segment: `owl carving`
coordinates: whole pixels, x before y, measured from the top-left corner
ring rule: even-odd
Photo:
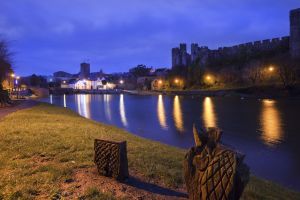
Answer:
[[[243,163],[244,155],[220,143],[221,136],[222,132],[216,128],[207,128],[198,132],[194,124],[193,131],[196,146],[192,147],[185,156],[184,163],[184,175],[188,193],[191,200],[232,200],[239,199],[249,179],[249,168]]]

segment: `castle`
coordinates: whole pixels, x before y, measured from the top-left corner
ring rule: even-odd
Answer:
[[[197,60],[200,65],[205,65],[209,59],[228,58],[238,57],[242,53],[243,53],[249,56],[253,54],[264,54],[280,52],[289,52],[292,58],[300,58],[300,7],[299,9],[291,10],[290,13],[290,36],[283,37],[270,39],[259,41],[251,42],[230,47],[221,47],[216,50],[212,50],[205,46],[200,46],[196,43],[191,44],[191,54],[188,53],[186,44],[181,43],[179,48],[172,48],[172,68],[179,66],[187,66],[193,63]]]

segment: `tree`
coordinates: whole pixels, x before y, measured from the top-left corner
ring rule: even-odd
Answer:
[[[246,65],[243,71],[244,73],[244,77],[248,80],[254,85],[262,79],[263,67],[263,66],[262,62],[256,60],[254,61],[248,62],[250,63]]]
[[[10,99],[7,91],[3,91],[3,86],[2,84],[5,79],[13,72],[11,62],[11,54],[8,49],[7,44],[4,40],[0,40],[0,105],[6,104],[10,103]]]
[[[102,85],[106,85],[107,83],[107,81],[105,80],[100,81],[102,82]]]
[[[38,76],[34,74],[29,78],[30,84],[31,86],[42,87],[46,87],[47,83],[47,80],[41,76]]]
[[[188,67],[187,78],[187,85],[188,87],[199,86],[203,84],[203,78],[204,72],[200,65],[200,63],[198,59],[195,62]]]
[[[11,62],[11,54],[8,49],[6,41],[2,40],[0,40],[0,90],[2,90],[3,89],[2,84],[3,81],[13,72]]]
[[[288,59],[284,59],[280,61],[279,66],[279,70],[278,68],[279,74],[279,76],[282,83],[285,88],[289,89],[293,87],[296,83],[297,79],[297,63],[292,61],[293,60]]]
[[[129,72],[137,78],[137,77],[148,76],[150,74],[151,68],[149,68],[144,65],[140,65],[142,64],[139,65],[135,67],[130,69]]]

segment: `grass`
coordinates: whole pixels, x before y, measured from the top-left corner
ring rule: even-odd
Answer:
[[[150,181],[157,181],[171,187],[177,187],[183,185],[182,172],[182,164],[185,151],[184,150],[141,138],[133,135],[121,129],[92,121],[82,117],[68,109],[53,106],[46,104],[40,104],[32,108],[16,112],[0,120],[0,199],[31,199],[44,197],[46,198],[53,197],[61,192],[60,183],[72,177],[72,172],[76,169],[94,166],[93,159],[93,143],[95,138],[114,140],[118,141],[123,140],[127,140],[128,144],[128,157],[130,170],[134,171],[142,175]],[[243,199],[299,199],[300,194],[289,190],[270,182],[252,176],[251,179],[243,195]],[[96,189],[92,189],[83,197],[86,199],[93,198],[93,195],[99,196],[98,199],[104,198],[106,194],[97,193]],[[113,197],[108,197],[105,199],[113,199]]]
[[[79,198],[81,200],[116,200],[116,199],[112,194],[108,194],[102,193],[96,188],[89,188],[84,195]]]

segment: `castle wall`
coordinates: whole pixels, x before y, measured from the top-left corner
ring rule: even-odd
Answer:
[[[279,38],[267,39],[266,40],[250,42],[229,47],[221,47],[215,50],[211,50],[205,46],[199,47],[198,43],[191,43],[191,54],[187,53],[186,44],[181,43],[179,48],[172,49],[172,67],[179,65],[187,66],[191,62],[199,61],[200,64],[205,65],[205,64],[209,58],[213,59],[226,58],[233,58],[237,57],[241,55],[245,55],[248,57],[254,57],[260,54],[263,55],[270,53],[280,53],[289,52],[293,58],[300,58],[300,7],[299,9],[291,10],[290,13],[290,36],[283,37]]]
[[[290,52],[292,57],[295,58],[300,58],[300,9],[290,10]]]
[[[229,58],[232,57],[236,57],[243,53],[249,56],[259,53],[264,53],[280,51],[281,52],[288,51],[290,44],[290,39],[288,36],[286,37],[269,39],[241,44],[230,47],[221,47],[217,49],[212,50],[205,46],[199,47],[200,46],[196,43],[191,44],[191,54],[186,52],[186,45],[181,44],[180,48],[172,48],[172,67],[177,66],[187,66],[191,62],[195,62],[198,58],[201,65],[205,65],[208,59],[209,58],[216,59],[225,57]]]

